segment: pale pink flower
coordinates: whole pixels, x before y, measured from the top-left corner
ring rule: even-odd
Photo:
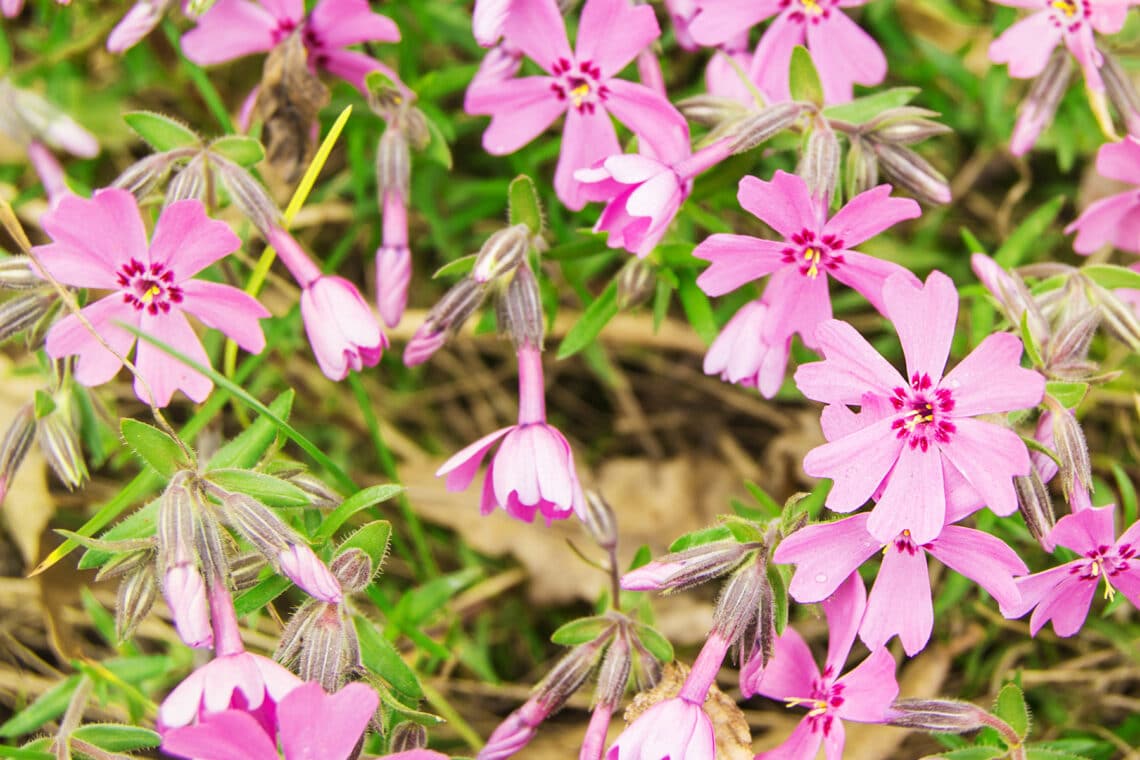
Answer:
[[[836,511],[849,513],[882,489],[868,523],[868,531],[883,544],[909,529],[913,541],[922,545],[937,538],[947,518],[947,471],[954,468],[995,513],[1006,515],[1018,509],[1012,477],[1029,474],[1030,459],[1025,445],[1014,431],[974,417],[1036,406],[1044,395],[1044,377],[1019,365],[1022,349],[1021,341],[1008,333],[991,334],[951,372],[943,376],[958,313],[958,294],[949,277],[933,271],[924,287],[916,287],[908,275],[894,275],[885,282],[882,295],[886,315],[897,329],[906,359],[908,382],[849,324],[831,319],[820,324],[815,337],[826,360],[800,366],[794,379],[805,396],[824,403],[855,406],[872,404],[885,411],[878,420],[809,451],[803,469],[811,475],[834,480],[825,505]]]
[[[822,744],[827,760],[842,759],[845,740],[843,721],[878,723],[888,719],[891,704],[899,693],[894,661],[889,651],[879,647],[846,675],[841,675],[866,609],[866,593],[859,575],[853,573],[840,588],[822,604],[831,631],[824,671],[819,670],[809,648],[800,635],[790,626],[775,640],[773,653],[765,668],[756,655],[741,669],[741,689],[745,696],[759,694],[783,702],[789,707],[806,707],[810,710],[786,741],[777,748],[757,755],[757,760],[807,760],[816,756]]]
[[[378,309],[383,320],[390,327],[397,326],[405,310],[408,297],[408,289],[412,274],[411,253],[408,244],[407,215],[406,201],[401,191],[391,190],[384,193],[383,204],[383,242],[376,254],[376,293]]]
[[[671,20],[678,45],[683,49],[689,51],[696,51],[700,47],[692,37],[690,29],[691,22],[698,10],[696,0],[665,0],[665,8]]]
[[[469,114],[491,115],[491,122],[483,137],[483,146],[490,154],[510,154],[530,142],[562,114],[566,115],[561,152],[553,182],[559,198],[567,207],[578,211],[587,202],[573,173],[621,151],[611,117],[617,118],[648,144],[673,141],[687,129],[683,118],[661,94],[643,85],[619,79],[614,76],[660,34],[652,7],[631,5],[628,0],[587,0],[583,8],[575,52],[571,52],[564,23],[554,0],[530,0],[513,5],[503,28],[506,39],[542,67],[547,75],[482,82],[468,91],[464,105]]]
[[[584,514],[585,498],[577,477],[570,445],[557,429],[546,423],[541,350],[525,344],[518,350],[520,399],[518,424],[495,431],[465,448],[442,465],[436,473],[437,477],[446,476],[446,488],[451,491],[464,491],[475,477],[486,454],[502,438],[501,444],[486,473],[481,502],[481,514],[488,514],[500,506],[515,518],[529,522],[540,512],[548,521],[567,518],[572,514]]]
[[[40,178],[50,208],[55,208],[63,197],[70,195],[71,191],[66,182],[66,175],[60,163],[45,145],[36,140],[32,140],[28,145],[27,152],[29,162]]]
[[[1056,635],[1066,637],[1076,634],[1084,624],[1096,591],[1102,579],[1105,585],[1104,597],[1110,600],[1118,590],[1135,606],[1140,607],[1140,559],[1136,556],[1140,543],[1140,522],[1133,524],[1118,538],[1114,538],[1114,504],[1098,508],[1089,508],[1067,515],[1057,522],[1050,535],[1050,541],[1078,553],[1078,558],[1054,568],[1018,579],[1017,585],[1021,595],[1020,603],[1003,607],[1003,613],[1010,618],[1020,617],[1033,609],[1029,628],[1034,636],[1051,619]]]
[[[747,175],[741,180],[738,195],[741,206],[773,228],[784,239],[770,240],[735,234],[714,234],[697,246],[693,256],[712,262],[696,281],[707,295],[722,295],[764,275],[771,275],[761,300],[763,308],[755,304],[733,325],[731,345],[742,353],[732,354],[727,344],[713,345],[706,360],[706,373],[720,372],[727,380],[757,386],[763,395],[773,397],[782,382],[792,336],[798,333],[806,346],[817,350],[816,328],[832,316],[828,275],[862,293],[878,310],[883,311],[882,288],[888,277],[897,274],[917,282],[902,266],[853,251],[854,247],[902,220],[918,217],[922,212],[915,200],[890,197],[890,185],[881,185],[858,195],[829,219],[827,207],[812,196],[802,178],[778,170],[770,183]],[[752,346],[747,345],[746,328],[755,330]]]
[[[1083,69],[1087,85],[1094,90],[1103,90],[1104,84],[1099,72],[1103,57],[1096,47],[1094,32],[1113,35],[1122,28],[1129,8],[1138,0],[992,0],[1003,5],[1029,9],[1037,11],[1012,25],[989,46],[989,57],[996,63],[1007,63],[1010,76],[1017,78],[1033,78],[1043,71],[1053,50],[1063,42]]]
[[[321,0],[306,17],[303,0],[218,0],[213,6],[197,20],[197,26],[182,37],[182,48],[187,58],[202,66],[217,64],[255,53],[267,52],[298,30],[308,52],[308,62],[313,69],[323,69],[349,82],[364,92],[366,75],[378,70],[398,83],[398,77],[385,65],[364,53],[346,49],[350,45],[366,42],[397,42],[401,36],[393,20],[372,11],[367,0]]]
[[[277,559],[281,572],[312,597],[326,603],[337,604],[343,600],[343,593],[339,583],[328,567],[308,546],[293,544],[278,554]]]
[[[114,53],[122,53],[134,46],[149,34],[162,20],[171,6],[175,5],[175,0],[138,0],[122,17],[109,34],[106,45],[108,51]]]
[[[213,646],[213,637],[205,584],[197,567],[189,563],[182,563],[167,569],[163,576],[162,589],[164,598],[170,610],[180,639],[190,647],[201,648]]]
[[[1110,242],[1116,248],[1134,253],[1140,253],[1140,140],[1128,134],[1121,142],[1103,144],[1097,154],[1096,167],[1099,175],[1135,186],[1127,191],[1100,199],[1089,205],[1065,230],[1066,234],[1078,232],[1073,244],[1075,252],[1088,256]]]
[[[927,646],[933,627],[933,609],[926,554],[930,555],[952,569],[975,581],[995,598],[1003,609],[1016,605],[1020,599],[1013,576],[1028,573],[1027,568],[1014,551],[999,539],[984,532],[956,525],[946,525],[936,540],[917,545],[906,531],[885,544],[874,538],[867,530],[868,514],[859,514],[839,521],[809,525],[788,536],[777,547],[773,559],[776,563],[797,565],[788,590],[797,601],[806,605],[828,599],[868,559],[881,551],[882,563],[870,594],[864,619],[859,631],[862,639],[872,651],[884,646],[894,635],[898,634],[908,656],[913,656]]]
[[[762,85],[760,81],[753,81],[752,63],[753,54],[749,46],[749,38],[746,31],[720,44],[719,48],[710,58],[705,71],[706,88],[709,94],[732,99],[748,107],[757,106],[755,94],[749,86],[750,83],[759,90]],[[761,90],[761,94],[769,103],[777,100]],[[747,79],[741,77],[742,71]]]
[[[488,50],[465,92],[464,111],[473,114],[473,109],[479,101],[478,93],[486,86],[500,86],[513,79],[521,67],[523,59],[523,52],[511,44],[509,40],[503,39],[499,44]]]
[[[503,33],[503,28],[509,14],[513,0],[475,0],[475,5],[473,11],[473,33],[476,40],[482,47],[492,47],[498,42]]]
[[[69,194],[43,216],[42,226],[54,242],[35,248],[38,258],[53,277],[68,286],[114,291],[82,309],[86,318],[112,350],[108,350],[73,314],[63,317],[46,335],[46,350],[54,358],[76,355],[75,377],[82,385],[95,386],[112,380],[135,341],[135,336],[119,324],[138,329],[208,367],[210,360],[186,318],[188,312],[209,327],[218,329],[252,354],[263,350],[265,341],[259,320],[270,315],[254,298],[231,286],[192,278],[202,270],[240,247],[240,240],[224,222],[209,219],[199,200],[182,200],[163,209],[149,244],[134,195],[120,189],[101,189],[90,200]],[[146,341],[140,341],[134,361],[138,371],[134,389],[139,398],[163,407],[169,404],[175,390],[182,390],[192,401],[203,402],[214,386],[210,379]]]
[[[789,100],[789,73],[792,50],[798,45],[806,45],[821,79],[825,101],[830,104],[852,100],[854,84],[872,86],[884,81],[887,69],[886,59],[878,44],[840,9],[863,5],[867,0],[753,0],[747,3],[736,0],[698,0],[699,11],[690,27],[693,37],[703,45],[715,45],[728,41],[758,23],[772,16],[776,17],[761,38],[752,61],[752,76],[763,92],[777,101]]]
[[[546,694],[539,694],[534,696],[504,719],[489,736],[486,744],[478,754],[476,760],[507,760],[519,752],[533,739],[542,723],[549,717],[554,709],[559,706],[556,701],[541,698]]]

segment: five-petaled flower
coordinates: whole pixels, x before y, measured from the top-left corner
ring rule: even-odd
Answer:
[[[1006,332],[989,336],[947,375],[943,375],[958,314],[958,294],[950,278],[938,271],[931,273],[924,287],[916,287],[908,275],[894,275],[885,282],[882,296],[886,314],[897,329],[906,359],[907,381],[851,325],[834,319],[821,323],[815,337],[826,360],[800,366],[794,379],[805,396],[824,403],[875,408],[875,420],[810,451],[803,462],[807,474],[834,479],[825,505],[838,512],[853,511],[878,492],[878,502],[868,520],[868,531],[884,545],[908,529],[917,545],[937,539],[946,521],[948,469],[955,469],[993,511],[1004,516],[1018,509],[1013,477],[1029,474],[1030,461],[1026,445],[1014,431],[974,417],[1036,406],[1044,395],[1044,377],[1020,366],[1021,340]]]
[[[192,278],[202,270],[237,249],[241,242],[224,222],[209,219],[199,200],[182,200],[169,205],[158,218],[150,245],[134,195],[122,189],[101,189],[90,200],[69,194],[43,216],[42,226],[54,242],[34,249],[45,270],[60,283],[77,287],[114,291],[81,310],[96,335],[73,313],[53,325],[46,338],[46,350],[54,359],[76,354],[75,378],[84,385],[97,386],[115,377],[136,339],[124,325],[157,339],[207,367],[210,360],[184,314],[190,313],[208,326],[220,330],[252,354],[262,351],[266,342],[259,321],[270,314],[254,298],[231,286]],[[135,358],[135,390],[139,398],[161,407],[168,404],[178,388],[194,401],[203,402],[213,388],[211,380],[148,341],[140,341]]]
[[[826,206],[812,197],[803,178],[778,170],[770,183],[747,175],[740,181],[738,199],[742,207],[772,227],[784,240],[775,241],[734,234],[714,234],[696,247],[694,256],[713,262],[696,280],[708,295],[722,295],[764,275],[772,275],[762,298],[764,310],[751,306],[747,322],[756,326],[754,359],[747,368],[735,361],[733,370],[727,363],[713,360],[719,349],[715,343],[706,360],[706,372],[720,372],[727,381],[756,385],[764,396],[773,397],[783,381],[792,335],[799,334],[807,347],[818,348],[815,329],[832,315],[828,275],[858,291],[882,312],[881,290],[887,278],[898,273],[917,282],[903,267],[850,249],[902,220],[918,217],[922,211],[914,199],[892,198],[889,184],[860,193],[828,220]]]
[[[602,159],[621,152],[610,115],[618,119],[651,146],[674,144],[679,132],[687,132],[685,121],[661,94],[641,84],[619,79],[615,75],[660,34],[653,10],[647,6],[634,6],[626,0],[587,0],[583,9],[575,52],[571,52],[565,28],[555,0],[530,0],[513,4],[504,24],[504,38],[545,69],[547,75],[486,81],[466,93],[465,108],[471,114],[491,115],[491,123],[482,137],[485,150],[496,155],[512,153],[531,141],[560,115],[566,113],[561,153],[553,181],[560,201],[573,210],[582,209],[587,199],[573,175],[576,170],[590,167]]]
[[[1140,254],[1140,187],[1133,187],[1129,190],[1100,199],[1091,204],[1071,223],[1064,229],[1066,233],[1078,232],[1073,244],[1075,252],[1085,255],[1091,254],[1109,242],[1118,249]],[[1104,177],[1136,186],[1140,186],[1140,140],[1128,134],[1121,142],[1103,144],[1097,153],[1096,170]]]

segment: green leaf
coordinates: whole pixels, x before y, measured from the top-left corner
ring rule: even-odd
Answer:
[[[687,317],[692,327],[706,344],[711,344],[718,334],[719,330],[708,296],[697,286],[695,272],[677,272],[679,282],[678,295]]]
[[[1038,346],[1028,326],[1028,311],[1022,313],[1020,327],[1020,331],[1022,340],[1026,353],[1030,360],[1032,366],[1037,367],[1045,366]]]
[[[1027,760],[1090,760],[1085,756],[1061,750],[1047,748],[1036,746],[1026,746],[1026,754]]]
[[[1129,268],[1106,264],[1092,264],[1082,267],[1080,272],[1101,286],[1110,290],[1121,288],[1140,289],[1140,272]]]
[[[962,748],[939,754],[928,756],[922,760],[994,760],[1005,757],[1008,751],[1004,748],[984,746]]]
[[[129,540],[146,538],[155,534],[159,500],[155,499],[129,515],[100,536],[100,540],[107,541]],[[77,567],[82,570],[96,568],[101,566],[111,559],[117,552],[96,548],[88,550],[80,560]]]
[[[525,224],[533,234],[537,235],[541,233],[543,228],[543,215],[540,200],[537,189],[532,179],[524,174],[516,177],[510,184],[508,193],[509,201],[509,221],[511,225]]]
[[[604,327],[618,312],[617,297],[617,279],[611,281],[604,291],[589,305],[579,320],[567,333],[559,345],[557,358],[561,360],[573,355],[593,343]]]
[[[34,413],[35,419],[40,420],[47,416],[56,410],[57,406],[53,397],[47,392],[38,388],[34,395]]]
[[[579,239],[553,247],[543,253],[543,258],[547,260],[569,261],[592,257],[608,251],[606,235],[596,234],[588,229],[578,229]]]
[[[767,568],[767,574],[773,593],[773,603],[776,635],[782,635],[787,627],[789,612],[789,603],[787,585],[783,567],[769,564]]]
[[[824,96],[822,84],[817,70],[807,49],[801,45],[797,45],[792,52],[789,74],[789,89],[793,100],[814,103],[817,107],[822,108],[824,103]]]
[[[251,167],[263,160],[265,156],[264,148],[257,139],[242,135],[227,135],[213,141],[210,145],[210,150],[221,155],[246,168]]]
[[[206,475],[206,479],[226,491],[248,495],[270,506],[279,507],[299,507],[311,504],[311,497],[302,489],[285,480],[256,471],[232,468],[210,470]]]
[[[326,516],[320,528],[314,537],[314,542],[319,543],[328,539],[355,513],[391,498],[404,491],[403,486],[396,484],[381,484],[362,489],[343,501],[340,505]]]
[[[356,548],[365,552],[371,558],[374,576],[380,571],[388,552],[391,533],[391,524],[385,520],[378,520],[366,524],[354,533],[338,547],[336,554],[338,555],[349,549]]]
[[[235,599],[234,604],[237,615],[241,616],[249,614],[262,609],[276,598],[289,589],[292,584],[288,579],[277,575],[272,575],[260,581],[260,582],[252,588],[242,593]]]
[[[1030,251],[1039,247],[1042,238],[1055,219],[1065,201],[1065,196],[1057,196],[1034,211],[1014,230],[993,255],[995,262],[1007,269],[1018,266]]]
[[[359,643],[362,662],[369,671],[379,676],[397,692],[411,700],[417,701],[423,697],[423,692],[415,672],[406,663],[392,644],[380,634],[376,627],[367,619],[357,614],[353,620]]]
[[[477,254],[471,254],[454,260],[442,266],[433,273],[432,279],[456,275],[464,275],[470,272],[474,268],[474,264],[477,258]]]
[[[453,161],[451,152],[446,139],[440,128],[432,118],[424,114],[424,121],[430,134],[430,140],[424,151],[425,157],[441,165],[450,171],[453,167]]]
[[[226,468],[252,468],[263,457],[277,437],[277,428],[271,419],[260,415],[252,424],[236,437],[216,451],[207,464],[207,470]],[[295,394],[291,389],[282,393],[271,402],[268,407],[276,416],[288,420]]]
[[[434,714],[413,709],[396,698],[386,689],[381,688],[377,690],[382,703],[403,718],[427,727],[437,726],[445,722],[444,718]]]
[[[156,151],[163,152],[180,148],[201,147],[201,138],[186,125],[168,116],[150,111],[134,111],[124,114],[123,119],[133,131]]]
[[[745,481],[744,485],[754,500],[759,504],[763,511],[773,518],[778,517],[782,511],[782,507],[765,491],[757,484],[751,481]]]
[[[1030,722],[1030,714],[1021,689],[1015,683],[1007,683],[1001,690],[995,700],[993,710],[995,715],[1007,723],[1023,741],[1028,734]]]
[[[614,625],[613,620],[604,616],[592,616],[571,621],[559,627],[551,636],[551,642],[564,646],[574,646],[595,640],[602,636],[606,631]]]
[[[1046,385],[1046,393],[1058,401],[1067,409],[1073,409],[1084,399],[1089,389],[1089,383],[1079,382],[1049,381]]]
[[[1120,502],[1124,519],[1122,525],[1131,525],[1136,521],[1140,507],[1138,503],[1137,492],[1129,476],[1119,463],[1113,461],[1112,469],[1117,488],[1120,494]]]
[[[643,623],[634,623],[635,633],[642,644],[653,656],[663,663],[672,662],[674,655],[673,646],[665,636],[652,627]]]
[[[401,616],[402,620],[414,627],[420,626],[445,605],[451,598],[480,578],[483,572],[480,567],[470,567],[430,580],[422,585],[403,594],[396,606],[394,614]]]
[[[58,760],[58,755],[30,748],[19,748],[0,746],[0,758],[11,758],[15,760]]]
[[[28,734],[38,729],[46,723],[59,717],[66,711],[72,695],[80,681],[81,675],[73,675],[42,694],[33,702],[0,726],[0,737],[12,738]]]
[[[179,470],[191,469],[196,465],[186,459],[184,452],[177,442],[166,433],[150,425],[134,419],[124,418],[121,422],[121,430],[124,441],[141,460],[165,478],[169,479]]]
[[[71,736],[110,752],[127,752],[159,746],[162,737],[156,732],[149,729],[127,725],[115,724],[85,724],[73,731]]]
[[[909,103],[922,89],[917,87],[898,87],[855,99],[846,103],[827,107],[823,111],[824,116],[830,118],[857,124],[861,124],[869,121],[884,111],[890,109],[900,107]]]
[[[673,541],[669,548],[670,553],[680,552],[693,547],[704,545],[718,541],[731,541],[735,543],[735,539],[731,530],[727,525],[720,524],[714,526],[701,529],[684,534]]]

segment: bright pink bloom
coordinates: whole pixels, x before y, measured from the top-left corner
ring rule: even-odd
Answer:
[[[885,313],[897,329],[906,359],[908,382],[850,325],[833,319],[821,323],[815,337],[826,360],[800,366],[794,379],[805,396],[824,403],[866,407],[869,403],[884,411],[880,419],[810,451],[803,462],[807,474],[834,479],[825,505],[838,512],[854,511],[881,489],[881,494],[868,522],[868,531],[884,544],[908,529],[914,542],[924,545],[938,537],[947,518],[947,469],[955,469],[995,513],[1006,515],[1018,509],[1012,477],[1029,473],[1030,462],[1026,446],[1013,430],[974,418],[978,415],[1000,413],[1035,406],[1044,395],[1044,377],[1019,365],[1022,342],[1006,332],[989,336],[948,375],[943,376],[958,313],[958,293],[949,277],[934,271],[921,289],[907,275],[892,275],[882,288]]]
[[[1088,86],[1095,90],[1103,90],[1104,86],[1098,70],[1104,60],[1096,46],[1094,32],[1113,34],[1120,31],[1123,26],[1129,7],[1136,4],[1136,0],[993,0],[1003,5],[1032,9],[1038,11],[1015,23],[990,44],[989,57],[996,63],[1006,63],[1011,76],[1017,78],[1033,78],[1042,72],[1056,46],[1063,42],[1083,69]]]
[[[395,327],[401,319],[406,306],[412,271],[411,253],[408,246],[407,211],[402,192],[391,190],[384,194],[383,205],[383,241],[376,254],[376,291],[377,305],[382,318],[389,327]]]
[[[878,647],[853,670],[841,676],[866,608],[866,593],[859,575],[854,574],[822,605],[831,631],[824,671],[820,672],[806,643],[791,626],[775,641],[773,654],[766,667],[761,666],[759,656],[750,660],[741,671],[741,688],[746,697],[757,694],[785,702],[789,707],[800,706],[809,708],[809,712],[785,742],[777,748],[757,755],[757,760],[807,760],[816,756],[822,743],[827,760],[841,760],[845,741],[844,720],[865,723],[878,723],[887,719],[891,704],[900,692],[895,675],[895,663],[889,651]]]
[[[1006,617],[1017,618],[1032,610],[1030,629],[1033,636],[1052,619],[1055,633],[1062,637],[1073,636],[1083,626],[1096,590],[1102,578],[1105,584],[1105,598],[1110,600],[1118,589],[1136,606],[1140,608],[1140,559],[1136,556],[1140,543],[1140,522],[1133,524],[1118,539],[1114,539],[1114,505],[1098,508],[1089,508],[1067,515],[1057,522],[1050,535],[1052,541],[1077,553],[1081,557],[1054,568],[1018,579],[1017,585],[1021,595],[1020,603],[1002,610]]]
[[[543,700],[541,694],[532,697],[525,703],[509,715],[499,724],[488,738],[486,745],[478,753],[476,760],[507,760],[519,752],[533,739],[539,727],[551,714],[557,704],[549,700]]]
[[[339,583],[326,564],[307,546],[293,543],[289,548],[280,552],[277,558],[282,573],[312,597],[326,603],[337,604],[343,600],[343,593]]]
[[[175,0],[138,0],[122,17],[109,34],[106,45],[108,51],[114,53],[122,53],[134,46],[151,32],[163,18]]]
[[[776,394],[783,382],[789,350],[788,338],[772,346],[765,342],[762,336],[769,321],[769,307],[761,300],[754,300],[740,308],[713,342],[704,359],[703,369],[706,375],[718,374],[724,381],[758,389],[764,396],[771,398]]]
[[[1134,187],[1127,191],[1098,200],[1087,207],[1080,216],[1065,228],[1066,234],[1077,231],[1073,246],[1077,253],[1087,255],[1110,243],[1117,248],[1134,253],[1140,253],[1140,187]],[[1121,142],[1103,144],[1097,154],[1096,169],[1102,176],[1136,186],[1140,186],[1140,140],[1128,134]]]
[[[572,513],[584,514],[585,499],[577,477],[570,445],[557,429],[546,423],[541,350],[526,344],[518,350],[520,399],[518,424],[495,431],[470,445],[452,457],[438,469],[436,476],[447,476],[446,485],[449,491],[463,491],[470,485],[488,451],[502,438],[502,443],[488,468],[484,482],[481,504],[481,514],[488,514],[500,506],[517,519],[531,523],[538,512],[548,520],[568,518]]]
[[[546,70],[548,76],[533,76],[500,81],[484,81],[468,91],[464,106],[469,113],[491,115],[491,122],[482,139],[485,150],[496,155],[510,154],[530,142],[562,114],[566,115],[561,153],[555,175],[555,187],[559,198],[570,209],[580,210],[587,202],[573,173],[621,151],[610,115],[616,118],[652,146],[677,140],[677,135],[687,130],[684,120],[662,95],[647,86],[615,78],[616,74],[660,34],[652,7],[631,5],[627,0],[587,0],[583,9],[575,52],[571,52],[563,20],[554,0],[529,0],[513,5],[503,28],[506,39]]]
[[[224,222],[209,219],[198,200],[181,200],[163,209],[149,244],[134,195],[121,189],[101,189],[90,200],[69,194],[43,216],[42,226],[54,242],[35,249],[46,270],[60,282],[76,287],[115,291],[83,308],[83,314],[115,353],[104,347],[73,314],[63,318],[47,333],[46,350],[54,358],[78,355],[74,376],[82,384],[94,387],[113,379],[135,342],[135,335],[115,323],[121,323],[140,330],[206,366],[211,362],[186,318],[186,312],[233,339],[245,350],[258,354],[266,344],[259,320],[271,315],[254,298],[231,286],[192,278],[202,270],[240,247],[240,240]],[[134,390],[141,400],[148,401],[147,386],[157,406],[166,406],[178,388],[194,401],[204,401],[214,386],[210,380],[149,342],[140,341],[134,361],[138,371]]]
[[[696,0],[665,0],[665,7],[673,26],[677,43],[683,50],[694,51],[700,47],[692,37],[690,30],[691,23],[698,10]]]
[[[773,397],[782,382],[792,336],[798,333],[806,346],[817,350],[816,327],[832,317],[828,275],[860,292],[878,309],[883,312],[882,287],[887,278],[896,274],[917,282],[902,266],[856,252],[852,248],[902,220],[918,217],[922,212],[915,200],[890,197],[891,186],[884,184],[856,196],[828,220],[826,206],[811,196],[803,178],[778,170],[770,183],[747,175],[740,182],[738,197],[741,206],[773,228],[784,239],[776,241],[735,234],[714,234],[697,246],[693,255],[712,262],[696,281],[708,295],[722,295],[764,275],[772,275],[762,298],[763,310],[754,305],[735,330],[748,326],[756,328],[753,347],[743,352],[752,358],[749,362],[738,356],[725,356],[738,370],[725,372],[728,363],[712,358],[726,353],[728,346],[713,346],[706,361],[706,372],[721,371],[732,381],[758,386],[763,395]],[[748,338],[737,332],[732,344],[737,345]],[[762,372],[746,372],[752,367],[766,369]]]
[[[776,18],[763,34],[752,62],[752,78],[760,84],[760,89],[777,101],[789,100],[789,73],[792,50],[798,45],[806,45],[820,76],[826,102],[832,104],[852,100],[854,83],[871,86],[881,83],[886,76],[887,62],[879,44],[839,9],[863,5],[867,0],[753,0],[747,3],[736,0],[698,0],[699,12],[691,24],[692,36],[703,45],[715,45],[728,41],[754,25],[772,16]]]
[[[868,559],[881,551],[884,558],[870,595],[859,635],[871,650],[879,649],[898,633],[908,657],[925,648],[932,632],[933,612],[926,554],[930,554],[944,564],[978,583],[996,599],[1003,609],[1016,605],[1020,599],[1013,577],[1029,571],[1014,551],[999,539],[981,531],[955,525],[947,525],[936,540],[920,545],[916,544],[905,531],[884,546],[867,531],[868,514],[859,514],[837,521],[806,526],[784,539],[778,546],[773,558],[777,563],[797,565],[788,591],[798,602],[806,604],[820,602],[827,598]]]
[[[350,45],[366,42],[394,42],[400,40],[399,31],[394,22],[386,17],[371,11],[367,0],[320,0],[307,17],[302,0],[219,0],[197,20],[197,26],[182,37],[183,52],[189,59],[202,66],[217,64],[255,53],[267,52],[298,30],[308,52],[308,62],[313,69],[324,69],[365,91],[364,79],[371,71],[380,71],[398,83],[398,77],[385,65],[363,53],[346,49]]]

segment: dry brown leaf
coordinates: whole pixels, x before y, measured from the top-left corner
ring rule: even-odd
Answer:
[[[269,162],[285,181],[291,183],[298,179],[312,152],[315,120],[320,109],[329,102],[329,91],[309,67],[306,50],[299,34],[295,33],[270,52],[265,61],[262,80],[254,108],[255,118],[263,122],[262,137]]]

